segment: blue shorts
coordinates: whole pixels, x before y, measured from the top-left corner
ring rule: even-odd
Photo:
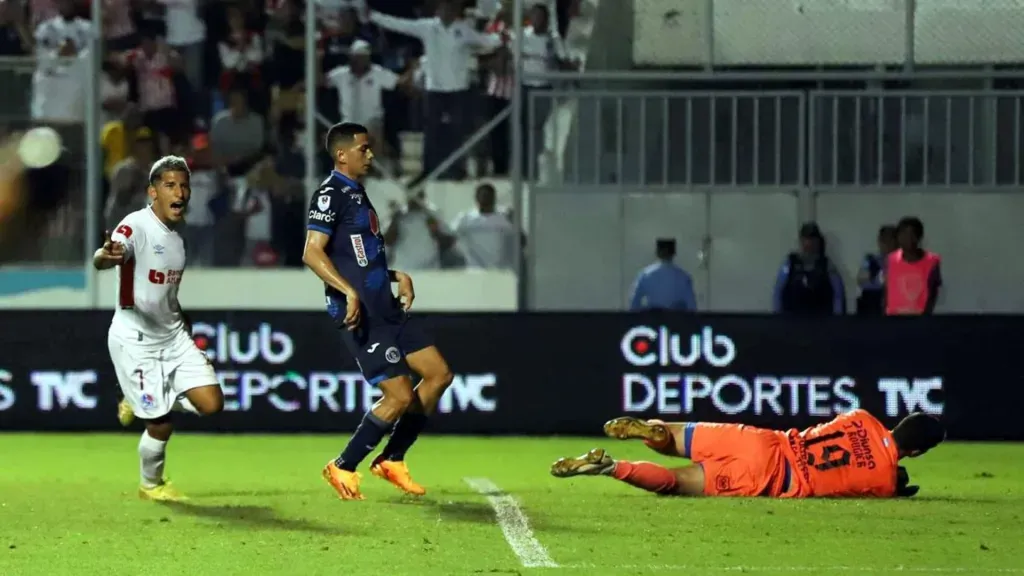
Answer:
[[[404,315],[395,321],[366,315],[365,311],[356,330],[350,331],[343,327],[339,328],[345,346],[356,360],[366,381],[373,385],[395,377],[414,374],[405,361],[405,356],[433,345],[432,341],[422,328],[420,319]]]

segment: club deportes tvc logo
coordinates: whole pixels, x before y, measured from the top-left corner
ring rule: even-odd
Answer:
[[[888,417],[896,417],[903,413],[923,412],[935,416],[942,416],[945,406],[945,401],[935,401],[930,398],[933,393],[939,394],[943,393],[943,379],[939,377],[905,379],[907,378],[893,378],[883,377],[878,380],[878,390],[885,395],[886,412]]]
[[[736,345],[728,335],[715,335],[711,326],[704,326],[699,333],[686,336],[675,334],[666,326],[653,327],[641,325],[632,328],[621,338],[620,347],[623,356],[631,365],[641,367],[658,365],[664,367],[673,365],[682,366],[693,366],[701,360],[714,367],[727,367],[736,359]],[[688,348],[683,349],[684,338],[688,338]]]
[[[85,386],[94,385],[98,382],[97,372],[91,370],[62,372],[56,371],[35,371],[30,376],[31,383],[38,389],[37,407],[41,411],[53,411],[57,409],[63,410],[72,407],[85,410],[95,409],[98,404],[98,397],[88,393]]]
[[[197,346],[214,362],[221,363],[248,364],[260,360],[272,364],[283,364],[291,358],[295,349],[294,341],[287,333],[275,331],[269,323],[261,323],[256,330],[247,333],[232,330],[230,324],[221,322],[214,325],[198,322],[193,325],[193,335]]]

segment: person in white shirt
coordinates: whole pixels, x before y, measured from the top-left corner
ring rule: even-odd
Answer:
[[[412,20],[393,17],[376,12],[370,12],[370,21],[381,28],[419,38],[424,45],[426,98],[423,171],[430,173],[449,157],[464,141],[470,118],[466,117],[467,111],[472,109],[467,91],[470,85],[470,70],[477,54],[491,51],[501,46],[501,38],[495,34],[482,34],[476,31],[471,22],[460,18],[460,2],[453,0],[440,0],[437,17]],[[460,179],[464,174],[464,167],[458,161],[441,178]]]
[[[78,125],[85,122],[85,108],[82,87],[86,82],[89,71],[88,51],[79,51],[73,39],[65,39],[53,58],[46,59],[40,58],[38,67],[33,74],[33,84],[31,114],[33,120],[50,124]]]
[[[166,26],[166,43],[181,56],[186,76],[193,90],[200,90],[205,84],[203,74],[203,64],[206,34],[206,26],[203,20],[198,17],[197,12],[199,0],[158,0],[166,6],[165,18]]]
[[[452,226],[457,240],[457,244],[466,261],[466,266],[471,268],[514,269],[516,245],[518,238],[515,228],[507,213],[496,209],[496,191],[491,184],[485,183],[478,186],[476,193],[477,208],[460,214]]]
[[[524,75],[556,71],[560,69],[573,69],[578,66],[570,61],[561,36],[551,26],[551,15],[548,5],[537,1],[530,9],[529,19],[531,24],[523,30],[522,49],[522,68]],[[543,128],[551,111],[551,98],[541,97],[534,99],[532,119],[528,113],[522,115],[524,162],[523,171],[530,170],[530,134],[533,133],[534,152],[539,152],[544,144]],[[531,102],[530,93],[535,90],[550,88],[550,82],[545,80],[525,78],[523,82],[522,102]],[[512,37],[512,44],[517,43],[519,39]]]
[[[39,23],[34,32],[37,50],[37,58],[55,57],[69,39],[74,44],[77,52],[86,50],[93,32],[91,23],[87,20],[77,16],[77,8],[73,0],[59,0],[58,5],[59,15]]]
[[[439,216],[435,207],[426,201],[423,191],[409,199],[407,205],[403,207],[396,202],[390,203],[391,215],[390,222],[384,236],[385,243],[390,249],[388,253],[391,267],[404,270],[428,270],[441,268],[442,253],[453,247],[455,239],[448,227]]]
[[[383,136],[384,109],[382,102],[382,94],[384,90],[394,90],[400,83],[401,77],[389,69],[371,62],[372,48],[367,41],[360,39],[352,43],[349,54],[349,65],[336,67],[327,74],[327,80],[339,93],[339,109],[341,122],[359,123],[368,129],[372,146],[382,151],[382,156],[390,156],[383,151],[385,143]]]
[[[118,415],[122,425],[127,425],[136,417],[145,421],[145,429],[139,443],[141,481],[139,494],[144,500],[177,501],[185,498],[164,478],[165,450],[173,428],[169,415],[172,410],[204,415],[221,412],[225,400],[210,360],[195,344],[191,335],[191,323],[181,309],[177,295],[186,264],[186,246],[178,230],[182,226],[190,197],[190,174],[185,158],[167,156],[157,161],[150,170],[148,192],[152,204],[125,217],[94,255],[93,264],[99,270],[118,267],[117,303],[108,335],[108,346],[119,384],[124,395]]]

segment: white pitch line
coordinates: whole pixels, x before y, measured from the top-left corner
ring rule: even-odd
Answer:
[[[617,564],[611,566],[585,563],[561,565],[562,568],[588,569],[646,570],[655,571],[663,570],[678,571],[692,571],[700,573],[731,572],[778,572],[801,573],[828,573],[845,572],[868,573],[914,573],[937,574],[1024,574],[1024,568],[973,568],[900,566],[888,567],[848,566],[715,566],[659,564]]]
[[[515,498],[504,492],[488,478],[464,478],[465,482],[475,491],[485,496],[495,512],[497,522],[502,531],[507,542],[524,567],[531,568],[555,568],[559,566],[550,556],[546,550],[534,536],[527,518]]]

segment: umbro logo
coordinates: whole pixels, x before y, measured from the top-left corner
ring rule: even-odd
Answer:
[[[372,353],[376,350],[379,345],[379,343],[373,343],[367,350],[368,353]]]
[[[165,248],[161,245],[158,244],[154,246],[154,253],[158,255],[162,255],[164,252]]]

